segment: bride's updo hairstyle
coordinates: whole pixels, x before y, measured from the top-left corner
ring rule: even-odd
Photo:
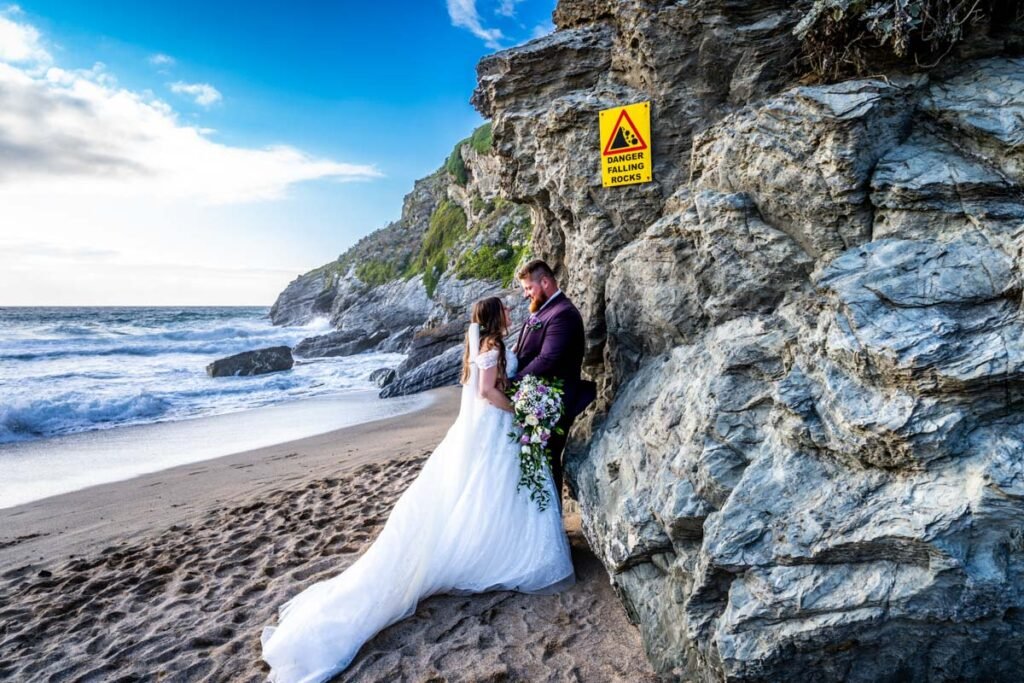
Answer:
[[[498,349],[498,388],[504,390],[507,386],[505,348],[503,339],[506,333],[504,318],[504,307],[500,298],[490,297],[478,301],[473,304],[471,316],[471,322],[480,324],[480,336],[481,352],[493,349]],[[464,345],[464,353],[461,380],[462,385],[468,381],[470,373],[470,337],[467,330]]]

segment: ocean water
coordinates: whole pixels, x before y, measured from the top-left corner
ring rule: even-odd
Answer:
[[[270,324],[267,307],[162,307],[0,308],[0,445],[127,426],[175,421],[226,414],[302,399],[342,396],[374,389],[367,376],[375,368],[396,366],[404,357],[399,354],[366,354],[342,358],[297,360],[293,370],[250,377],[207,377],[204,366],[216,359],[246,350],[278,345],[292,346],[303,338],[330,330],[327,319],[318,319],[305,326],[277,327]]]

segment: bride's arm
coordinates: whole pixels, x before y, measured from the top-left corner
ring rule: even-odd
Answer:
[[[496,386],[498,369],[496,365],[491,367],[481,369],[479,373],[479,393],[480,397],[488,401],[493,405],[501,409],[509,412],[513,412],[512,404],[509,398]]]

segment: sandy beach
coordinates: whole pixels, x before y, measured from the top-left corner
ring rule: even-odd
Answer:
[[[276,623],[277,606],[312,583],[331,577],[350,565],[376,536],[392,506],[452,422],[458,406],[456,389],[434,390],[429,406],[414,413],[97,486],[0,510],[0,679],[18,681],[263,681],[269,668],[260,659],[259,633],[263,626]],[[472,596],[435,596],[423,602],[414,616],[385,630],[366,644],[353,664],[336,681],[657,681],[644,657],[638,633],[613,593],[606,571],[588,549],[573,515],[566,516],[579,583],[559,595],[532,596],[503,592]]]

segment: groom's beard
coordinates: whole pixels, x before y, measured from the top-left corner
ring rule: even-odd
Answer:
[[[545,304],[549,297],[542,291],[535,296],[531,297],[529,309],[530,313],[535,313]]]

